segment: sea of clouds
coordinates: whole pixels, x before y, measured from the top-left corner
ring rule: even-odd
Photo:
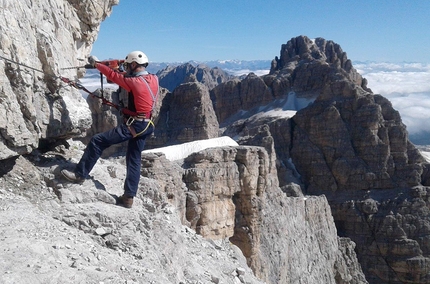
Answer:
[[[403,122],[407,127],[410,138],[412,142],[418,145],[430,145],[430,64],[416,63],[397,63],[357,62],[352,64],[362,76],[368,80],[368,87],[376,94],[380,94],[389,99],[395,108],[400,114]]]
[[[396,110],[400,113],[403,122],[407,127],[410,140],[417,145],[430,145],[430,64],[418,63],[395,63],[373,62],[353,62],[353,65],[362,76],[368,80],[368,87],[376,94],[380,94],[389,99]],[[99,73],[95,72],[88,72],[86,76],[80,82],[91,91],[100,87],[100,80]],[[233,75],[240,76],[252,72],[259,76],[268,74],[270,70],[264,69],[243,69],[241,70],[225,70]],[[105,87],[117,88],[113,86],[104,81]]]

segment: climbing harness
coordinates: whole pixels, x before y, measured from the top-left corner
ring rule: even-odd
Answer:
[[[143,134],[149,127],[151,125],[155,127],[155,125],[152,120],[152,119],[139,118],[131,116],[132,117],[129,117],[125,123],[125,124],[134,138],[135,138]],[[147,122],[147,126],[141,131],[137,133],[132,125],[134,122],[135,121],[143,121]]]
[[[47,73],[42,70],[37,69],[33,67],[26,65],[0,55],[0,59],[10,62],[34,71],[39,72],[43,74],[51,77],[55,79],[58,79],[70,86],[83,91],[87,93],[93,97],[100,99],[104,105],[108,105],[108,106],[116,108],[118,110],[120,110],[120,106],[108,100],[103,97],[103,81],[102,84],[101,96],[97,96],[97,95],[90,91],[81,84],[68,78]],[[116,66],[113,64],[118,64],[119,67],[119,65],[121,60],[112,60],[108,62],[110,62],[117,61],[111,64],[113,65],[111,66]],[[102,82],[102,77],[101,80]]]
[[[141,117],[136,117],[130,116],[125,123],[130,132],[134,138],[143,134],[149,127],[151,125],[155,127],[155,125],[152,120],[152,112],[151,110],[150,118],[145,118],[145,116]],[[156,101],[159,91],[158,79],[159,78],[155,77],[157,81],[157,91],[156,95],[154,95],[148,83],[143,77],[144,76],[139,76],[144,83],[146,84],[147,88],[151,95],[153,100],[152,108],[151,108],[153,111]],[[134,121],[141,121],[143,120],[146,122],[148,122],[146,127],[145,128],[145,129],[138,133],[137,133],[132,125]]]

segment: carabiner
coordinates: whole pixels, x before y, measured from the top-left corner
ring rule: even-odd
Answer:
[[[128,127],[135,121],[134,117],[131,117],[131,116],[127,119],[126,124],[127,128]]]

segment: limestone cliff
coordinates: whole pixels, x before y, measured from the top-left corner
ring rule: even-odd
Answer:
[[[123,157],[101,161],[95,167],[90,178],[81,185],[70,184],[57,175],[60,169],[68,166],[68,161],[76,162],[83,149],[83,144],[75,143],[68,150],[61,145],[53,152],[4,160],[0,167],[0,236],[3,245],[0,281],[4,283],[91,283],[95,282],[180,283],[265,283],[315,283],[321,281],[325,283],[366,283],[353,250],[355,245],[347,238],[338,238],[326,197],[293,198],[286,196],[276,185],[276,171],[273,164],[273,152],[270,156],[265,148],[252,146],[213,148],[194,153],[181,163],[168,161],[163,154],[144,154],[142,176],[133,210],[129,210],[114,205],[116,196],[122,193],[122,183],[126,172]]]
[[[247,283],[258,284],[263,282],[256,278],[239,249],[226,239],[216,240],[206,239],[181,223],[180,204],[169,204],[171,197],[164,189],[174,186],[176,198],[181,199],[180,191],[185,187],[180,179],[171,178],[181,173],[180,167],[167,161],[164,165],[164,175],[160,174],[157,179],[142,177],[133,209],[129,210],[116,206],[114,196],[122,195],[122,185],[126,172],[123,158],[103,160],[95,166],[92,177],[80,185],[66,183],[58,174],[60,169],[69,165],[68,160],[75,161],[82,153],[84,144],[74,142],[70,150],[60,146],[55,151],[38,155],[3,160],[0,166],[0,238],[2,245],[0,268],[2,272],[0,278],[1,283],[144,283],[164,284],[171,283]],[[170,183],[163,182],[163,178],[170,179]]]
[[[226,134],[244,141],[264,124],[267,131],[266,136],[272,136],[275,144],[280,185],[287,195],[299,196],[303,193],[315,195],[324,194],[330,204],[339,235],[350,237],[357,245],[358,258],[370,283],[426,283],[428,279],[428,225],[429,221],[428,206],[429,165],[408,138],[408,134],[399,114],[387,99],[371,92],[363,78],[358,75],[339,46],[321,39],[311,40],[305,37],[297,37],[281,47],[281,59],[275,58],[270,75],[262,76],[267,85],[276,94],[275,82],[280,80],[285,97],[276,99],[269,104],[236,115],[221,108],[217,113],[220,118],[231,117],[223,123]],[[300,96],[309,98],[308,105],[287,103],[293,94],[297,103]],[[220,90],[227,90],[242,83],[229,82],[215,88],[215,94]],[[227,92],[234,101],[237,93]],[[246,93],[246,97],[253,97],[258,93]],[[286,115],[286,110],[298,111]],[[260,145],[257,140],[253,140],[254,145]],[[233,117],[234,123],[229,122]]]
[[[91,51],[91,47],[97,36],[100,24],[112,11],[112,6],[117,4],[119,0],[100,1],[102,0],[89,1],[59,0],[46,2],[25,0],[21,1],[4,0],[0,2],[0,56],[12,61],[0,60],[0,72],[1,84],[0,95],[1,99],[0,108],[0,160],[22,154],[29,153],[43,144],[49,143],[84,132],[91,124],[91,114],[86,103],[78,91],[61,83],[58,76],[74,79],[81,75],[73,71],[61,70],[65,67],[81,65],[78,59],[87,57]]]
[[[213,109],[208,88],[203,83],[192,81],[180,85],[171,93],[166,93],[159,98],[157,103],[159,107],[156,114],[155,119],[157,126],[152,137],[146,143],[148,148],[153,148],[205,139],[218,137],[219,127],[218,121]]]
[[[286,99],[293,96],[299,99],[304,99],[308,102],[315,100],[324,88],[340,78],[344,78],[368,91],[367,82],[353,67],[351,62],[338,44],[321,38],[312,40],[305,36],[300,36],[292,39],[282,46],[280,53],[280,58],[276,57],[273,61],[270,74],[260,77],[251,74],[244,80],[232,80],[224,84],[219,85],[213,89],[211,93],[214,103],[215,112],[221,124],[239,110],[250,111],[277,99]],[[304,108],[307,104],[299,107]]]
[[[210,283],[367,283],[365,276],[372,283],[424,283],[428,280],[429,262],[429,216],[428,212],[430,167],[408,140],[406,130],[398,114],[386,99],[372,93],[338,44],[320,38],[313,40],[303,36],[294,38],[282,46],[279,58],[275,58],[269,75],[259,77],[254,74],[219,84],[211,90],[193,75],[171,93],[163,89],[157,107],[155,138],[148,139],[148,146],[155,147],[220,136],[220,130],[236,139],[241,146],[209,149],[194,153],[180,161],[169,161],[161,154],[145,155],[138,195],[133,210],[127,210],[114,206],[114,197],[122,193],[122,181],[125,175],[124,159],[120,157],[100,161],[84,185],[70,185],[58,175],[60,169],[77,162],[82,153],[82,145],[74,141],[69,148],[54,143],[82,134],[91,127],[90,134],[101,130],[107,126],[99,121],[109,117],[112,126],[119,122],[115,114],[97,111],[93,117],[79,92],[62,84],[58,75],[74,78],[81,75],[61,68],[78,65],[77,59],[86,58],[96,37],[100,23],[119,1],[1,1],[0,27],[1,67],[0,167],[0,236],[4,244],[1,281],[6,283],[51,282],[57,283],[102,282],[196,283],[202,279]],[[296,114],[280,114],[275,111],[295,110]],[[100,104],[91,104],[92,110],[101,110]]]

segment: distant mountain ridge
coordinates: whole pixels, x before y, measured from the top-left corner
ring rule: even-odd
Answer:
[[[178,86],[183,83],[189,82],[196,81],[203,83],[209,90],[221,83],[226,82],[235,76],[230,75],[222,69],[218,67],[211,68],[204,64],[200,64],[196,66],[190,63],[186,63],[178,66],[169,66],[157,72],[156,74],[158,77],[160,86],[167,89],[172,92]]]
[[[186,64],[190,64],[196,67],[200,65],[205,65],[210,68],[214,68],[217,67],[228,73],[232,75],[237,75],[237,71],[246,70],[252,71],[265,70],[270,70],[271,60],[223,60],[201,61],[191,60],[187,62],[149,62],[147,69],[148,72],[155,74],[161,70],[165,69],[167,67],[174,67]],[[94,69],[87,69],[85,77],[94,76],[94,74],[100,75],[98,70]]]
[[[247,69],[252,71],[270,69],[271,60],[224,60],[202,61],[198,61],[192,60],[187,62],[150,62],[147,69],[149,73],[154,73],[154,74],[168,66],[179,66],[188,63],[194,66],[205,65],[211,68],[217,67],[233,75],[234,71],[238,71]]]
[[[255,71],[260,70],[270,70],[272,60],[243,60],[234,59],[230,60],[222,60],[200,61],[195,60],[170,62],[150,62],[147,70],[151,73],[155,74],[159,71],[169,66],[179,66],[188,63],[194,66],[205,65],[211,68],[217,67],[233,75],[237,75],[236,72],[243,70]],[[428,70],[428,64],[416,62],[402,62],[398,63],[388,62],[362,61],[352,61],[353,65],[359,70],[363,67],[369,68],[370,67],[380,70],[386,71],[387,70],[400,70],[403,72],[407,71]],[[88,70],[87,72],[91,73],[91,71],[99,73],[95,70]]]
[[[147,68],[147,72],[159,75],[161,86],[173,91],[176,86],[188,80],[190,75],[194,75],[198,81],[202,82],[211,89],[216,85],[220,83],[236,77],[245,76],[254,71],[257,76],[269,73],[271,60],[226,60],[198,61],[192,60],[187,62],[150,62]],[[87,69],[83,79],[81,79],[81,83],[85,84],[90,90],[94,90],[100,86],[100,72],[95,69]],[[106,79],[103,83],[107,84]],[[111,58],[105,60],[113,60]],[[107,88],[109,85],[105,85]]]

